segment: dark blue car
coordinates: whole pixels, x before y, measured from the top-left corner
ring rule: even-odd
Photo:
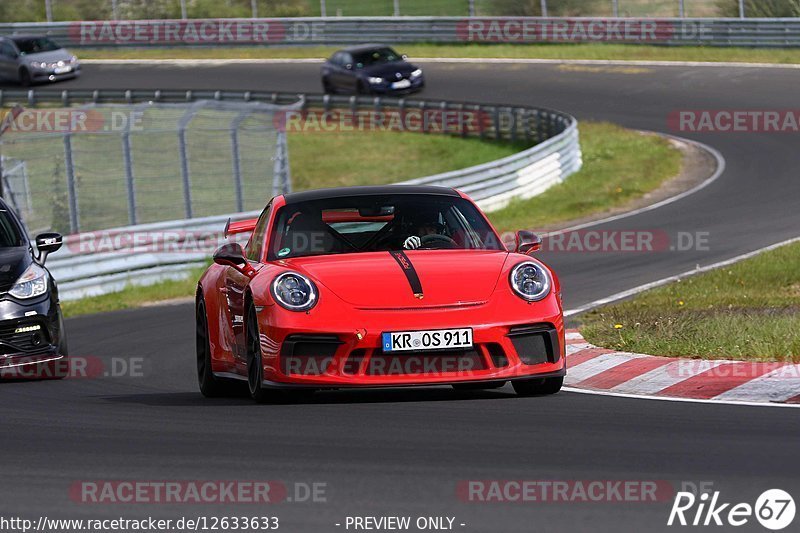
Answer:
[[[57,287],[49,272],[44,266],[47,255],[59,249],[62,244],[62,236],[56,233],[43,233],[36,237],[36,252],[32,247],[23,225],[10,207],[0,197],[0,378],[63,378],[67,370],[64,359],[67,355],[67,345]]]
[[[372,45],[356,46],[337,51],[326,61],[321,70],[323,88],[326,93],[367,94],[403,94],[421,90],[425,84],[424,75],[420,68],[406,61],[405,56],[399,54],[388,45]]]

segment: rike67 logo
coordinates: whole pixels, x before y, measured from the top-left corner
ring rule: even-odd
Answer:
[[[711,494],[704,492],[698,496],[690,492],[677,492],[668,520],[668,526],[678,525],[683,526],[729,526],[738,527],[750,523],[753,518],[765,528],[775,531],[783,530],[793,522],[796,512],[795,502],[790,494],[780,489],[771,489],[762,493],[757,499],[754,506],[749,503],[737,503],[723,502],[720,498],[720,492],[716,491]]]

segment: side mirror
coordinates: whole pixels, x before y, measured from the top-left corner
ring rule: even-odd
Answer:
[[[408,55],[406,54],[402,54],[401,57],[403,60],[407,60],[408,59]]]
[[[534,233],[529,231],[522,230],[517,232],[516,231],[515,240],[516,247],[515,251],[518,253],[527,254],[541,250],[542,241],[541,237]]]
[[[345,67],[347,70],[351,70],[353,69],[353,65],[349,63],[345,65]]]
[[[255,271],[246,258],[242,246],[238,243],[227,243],[221,246],[214,252],[213,257],[214,262],[221,265],[232,267],[243,274],[253,278]]]
[[[38,234],[35,239],[37,249],[39,253],[39,259],[43,265],[48,255],[60,249],[63,243],[63,238],[61,234],[52,232]]]

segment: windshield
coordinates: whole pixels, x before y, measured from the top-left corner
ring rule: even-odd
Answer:
[[[13,39],[22,54],[32,54],[44,52],[48,52],[60,49],[61,47],[52,40],[46,37],[39,37],[35,38],[27,38]]]
[[[399,61],[402,59],[400,55],[392,49],[388,47],[384,47],[362,52],[358,52],[353,54],[354,63],[356,68],[361,68],[368,67],[373,65]]]
[[[444,249],[464,249],[505,250],[497,236],[481,213],[468,201],[459,197],[428,195],[370,195],[309,201],[287,204],[278,211],[270,240],[268,261],[293,257],[413,249],[423,250]]]
[[[17,247],[26,245],[25,244],[24,240],[15,222],[12,218],[10,213],[1,206],[0,207],[0,248]]]

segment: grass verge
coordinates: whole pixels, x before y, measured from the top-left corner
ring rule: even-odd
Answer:
[[[454,44],[450,45],[428,44],[397,45],[398,50],[412,57],[547,59],[688,61],[713,62],[743,62],[781,64],[800,64],[800,49],[761,49],[738,47],[715,47],[687,46],[675,47],[602,43],[577,44]],[[77,54],[83,59],[276,59],[327,58],[338,48],[330,46],[275,47],[246,46],[242,47],[207,47],[80,49]]]
[[[560,184],[531,199],[513,201],[508,207],[490,214],[490,218],[498,230],[503,231],[525,228],[541,229],[624,205],[659,187],[663,182],[680,173],[682,154],[661,137],[645,135],[607,123],[580,122],[582,152],[584,164],[581,170]]]
[[[716,359],[800,362],[800,269],[800,244],[794,244],[764,253],[735,265],[685,279],[667,286],[648,291],[630,300],[598,309],[579,317],[582,333],[589,342],[611,349],[671,356],[698,357]]]
[[[584,168],[561,184],[530,200],[520,201],[489,215],[499,230],[541,227],[619,206],[656,188],[665,180],[677,174],[680,168],[681,154],[660,137],[647,136],[606,123],[582,122],[581,127]],[[307,133],[289,135],[293,182],[298,190],[343,185],[389,183],[478,164],[512,154],[525,147],[480,140],[421,134],[388,132],[354,133],[345,134]],[[64,303],[64,313],[69,316],[136,307],[147,302],[191,296],[202,268],[182,281],[168,281],[147,287],[129,287],[118,293]]]

